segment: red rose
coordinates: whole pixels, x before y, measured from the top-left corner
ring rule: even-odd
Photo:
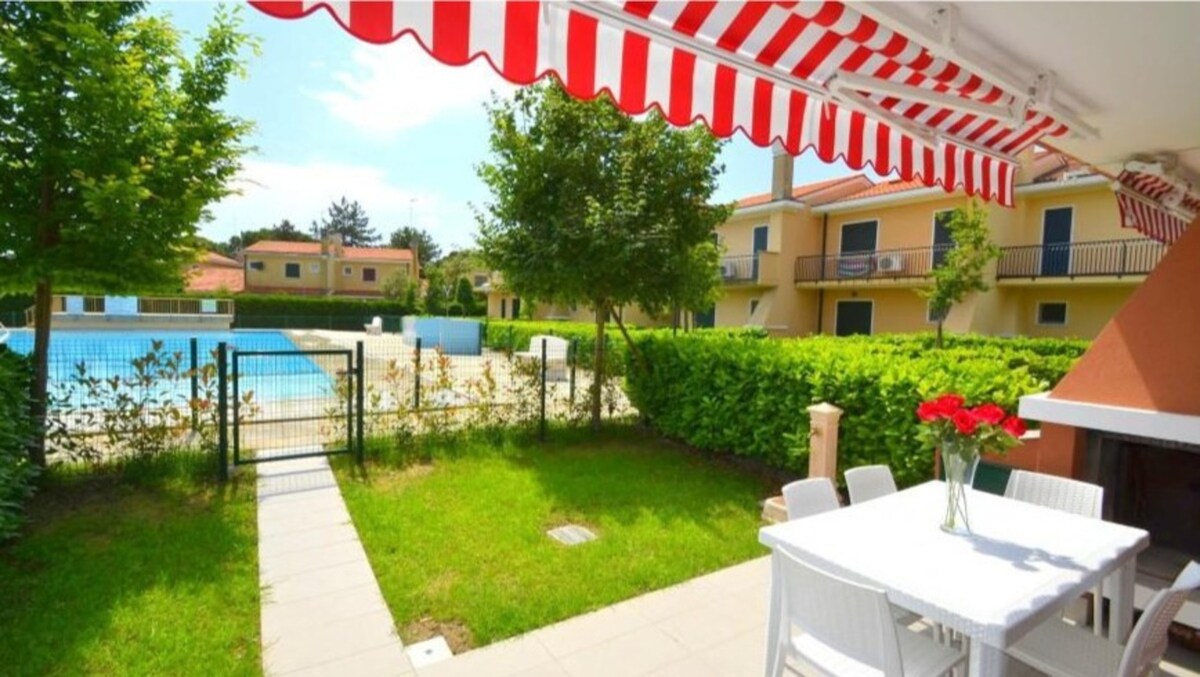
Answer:
[[[971,411],[963,409],[959,409],[953,416],[951,420],[958,432],[964,435],[973,435],[977,429],[979,421]]]
[[[927,422],[931,422],[943,417],[942,413],[935,402],[931,401],[927,401],[920,404],[916,411],[918,418],[922,421]]]
[[[952,418],[954,414],[960,410],[965,402],[965,400],[962,396],[954,394],[947,394],[939,397],[933,401],[935,405],[945,418]]]
[[[974,408],[971,411],[978,420],[993,425],[998,425],[1004,420],[1006,415],[1003,409],[995,404],[989,403]]]
[[[1024,422],[1016,416],[1010,416],[1002,422],[1002,428],[1014,438],[1020,438],[1027,432],[1027,428]]]

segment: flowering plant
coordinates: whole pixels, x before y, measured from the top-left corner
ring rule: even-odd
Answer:
[[[1007,414],[1004,409],[994,403],[987,403],[972,407],[966,407],[965,397],[955,394],[944,394],[934,399],[922,402],[916,410],[917,417],[924,423],[923,434],[932,445],[971,447],[991,453],[1003,453],[1020,443],[1019,438],[1027,431],[1024,422],[1016,416]]]

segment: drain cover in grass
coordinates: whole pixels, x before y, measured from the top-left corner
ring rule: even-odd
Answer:
[[[595,534],[583,526],[568,524],[547,531],[547,535],[553,539],[567,546],[572,546],[594,540],[597,538]]]

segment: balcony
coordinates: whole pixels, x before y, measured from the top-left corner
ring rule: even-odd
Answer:
[[[1027,278],[1032,280],[1042,278],[1114,277],[1139,276],[1150,273],[1167,252],[1167,245],[1148,239],[1116,240],[1008,247],[1002,248],[1002,256],[997,267],[997,279]]]
[[[947,244],[927,247],[884,250],[826,256],[800,256],[795,260],[794,282],[799,283],[815,283],[822,282],[851,283],[867,281],[905,280],[920,279],[927,276],[936,264],[940,263],[951,246]]]
[[[720,264],[721,279],[727,285],[772,286],[778,284],[778,253],[762,251],[756,254],[731,256],[723,257]]]

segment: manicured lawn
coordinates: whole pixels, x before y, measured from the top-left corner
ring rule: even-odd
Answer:
[[[769,484],[748,471],[674,446],[629,427],[596,432],[554,431],[549,441],[466,442],[432,454],[434,461],[401,467],[399,463],[369,462],[364,480],[340,463],[339,475],[345,499],[403,639],[409,642],[442,633],[456,650],[487,644],[764,554],[757,542],[761,499],[770,493]],[[567,523],[583,524],[598,534],[599,540],[568,548],[547,538],[545,530]]]
[[[118,471],[52,474],[31,507],[31,523],[18,541],[0,547],[0,673],[7,675],[81,674],[116,675],[260,674],[256,528],[253,478],[245,477],[220,489],[212,480],[213,468],[195,457],[175,456]]]

